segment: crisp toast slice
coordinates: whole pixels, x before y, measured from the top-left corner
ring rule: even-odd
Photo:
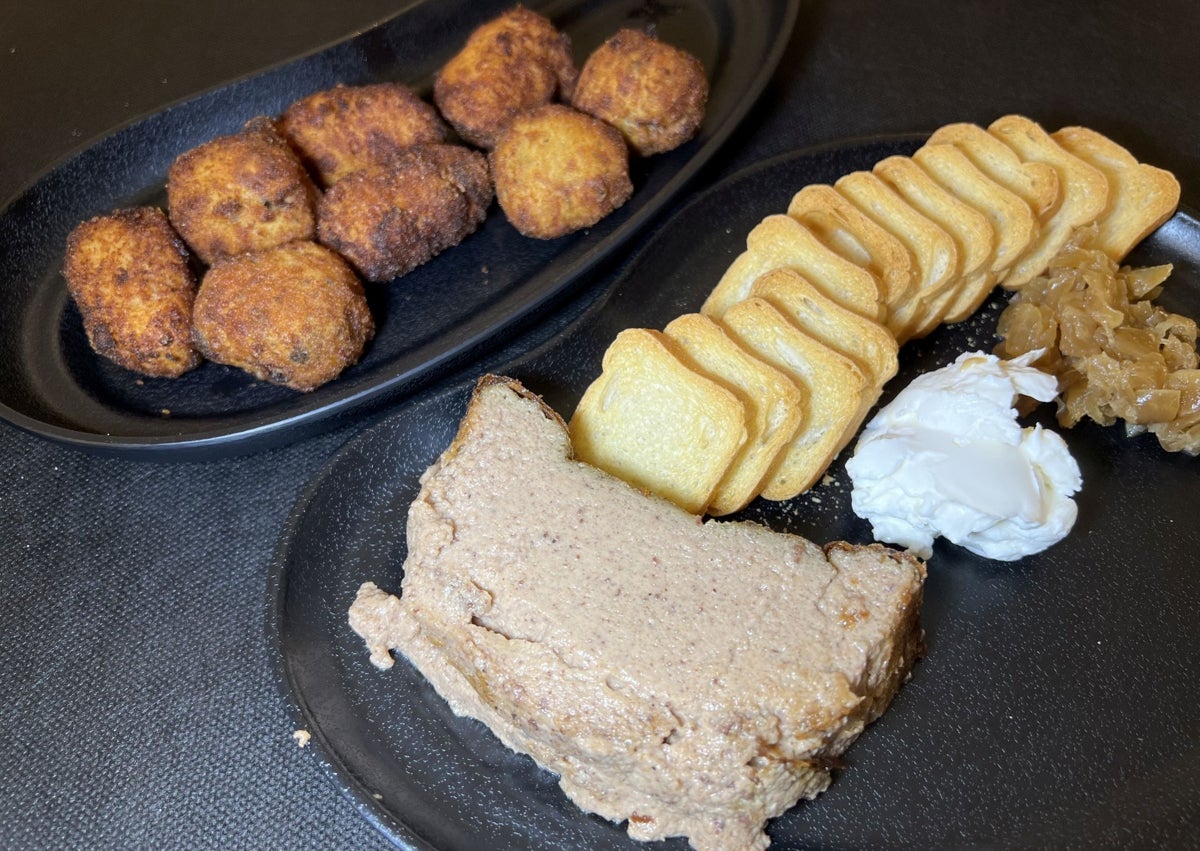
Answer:
[[[723,385],[742,400],[746,413],[747,439],[714,490],[707,507],[707,513],[714,516],[730,514],[744,507],[758,494],[759,488],[779,453],[797,434],[805,422],[807,401],[802,391],[788,376],[747,352],[731,338],[719,324],[701,314],[689,313],[676,318],[662,330],[681,361],[697,372]]]
[[[761,276],[752,287],[751,295],[766,299],[803,331],[856,363],[875,387],[880,389],[897,373],[899,346],[893,335],[882,325],[866,319],[836,304],[793,270],[780,269]]]
[[[674,354],[659,331],[634,327],[620,332],[604,354],[601,375],[587,388],[570,421],[570,435],[578,458],[635,485],[662,496],[693,513],[702,511],[747,438],[745,406],[735,394],[711,379],[693,371]]]
[[[978,167],[962,149],[947,143],[931,143],[923,146],[913,154],[913,160],[948,191],[978,210],[990,219],[997,238],[990,268],[995,273],[1004,272],[1015,262],[1037,234],[1038,220],[1030,204],[995,180]]]
[[[958,266],[958,251],[952,238],[943,228],[913,208],[891,187],[871,171],[855,171],[841,177],[835,184],[835,188],[856,206],[899,239],[908,248],[918,274],[917,283],[912,295],[887,317],[887,326],[901,344],[910,338],[919,321],[944,294],[955,285],[955,273]]]
[[[766,300],[801,330],[854,362],[868,380],[860,401],[860,410],[852,427],[854,432],[879,399],[885,384],[897,373],[899,346],[891,332],[882,326],[846,310],[828,299],[792,270],[777,270],[759,278],[752,289],[752,295]]]
[[[844,257],[869,270],[878,279],[880,296],[889,312],[909,297],[916,284],[912,258],[904,244],[893,234],[866,215],[829,184],[813,184],[804,187],[792,197],[787,212],[806,226],[824,242]]]
[[[954,239],[958,257],[955,285],[940,298],[931,303],[929,309],[920,318],[911,333],[912,337],[924,337],[945,320],[952,306],[962,301],[972,301],[981,293],[989,293],[996,281],[989,268],[995,242],[994,231],[987,217],[946,190],[910,157],[892,156],[878,162],[873,171],[896,190],[910,205],[943,228]]]
[[[926,144],[913,154],[913,160],[948,191],[986,216],[992,225],[995,237],[995,245],[991,261],[992,284],[1016,262],[1032,242],[1038,231],[1038,223],[1030,204],[989,177],[975,165],[963,151],[952,144]],[[961,321],[974,313],[992,291],[991,285],[973,292],[968,291],[951,305],[943,321],[951,323]]]
[[[1128,150],[1106,136],[1090,128],[1073,126],[1062,128],[1051,135],[1063,148],[1101,171],[1109,181],[1109,209],[1096,221],[1097,231],[1088,244],[1105,253],[1118,263],[1143,239],[1173,215],[1180,198],[1180,184],[1171,172],[1138,161]]]
[[[735,304],[722,317],[721,323],[737,342],[753,354],[788,375],[805,390],[809,400],[807,423],[780,455],[763,485],[761,495],[770,500],[790,499],[813,485],[852,436],[861,420],[861,400],[868,387],[867,378],[855,363],[799,329],[765,299],[751,297]]]
[[[1104,213],[1108,205],[1108,181],[1100,170],[1067,151],[1033,120],[1018,114],[1000,117],[989,126],[988,132],[1005,143],[1025,162],[1041,162],[1050,165],[1058,172],[1061,200],[1059,207],[1044,222],[1037,239],[999,283],[1007,289],[1017,289],[1044,271],[1051,260],[1079,228],[1093,223]]]
[[[880,299],[878,282],[870,272],[844,258],[826,246],[807,228],[795,219],[783,214],[769,215],[752,229],[747,238],[747,249],[731,264],[705,302],[701,312],[717,320],[733,305],[746,297],[754,281],[763,273],[779,268],[794,268],[838,303],[870,319],[881,319],[884,307]]]
[[[1029,204],[1039,223],[1050,217],[1061,203],[1061,191],[1058,172],[1049,164],[1042,162],[1026,162],[1008,145],[979,125],[967,123],[952,123],[939,128],[927,139],[927,144],[951,144],[960,149],[981,171]]]

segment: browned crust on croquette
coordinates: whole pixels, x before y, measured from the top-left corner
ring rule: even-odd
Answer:
[[[434,107],[409,88],[399,83],[387,82],[358,86],[338,85],[331,89],[312,94],[292,104],[284,113],[279,122],[280,131],[327,188],[352,172],[373,165],[382,164],[399,151],[414,145],[445,142],[449,130]]]
[[[668,151],[693,138],[703,121],[709,89],[703,66],[693,55],[638,30],[626,28],[617,32],[591,54],[585,63],[572,99],[572,105],[611,124],[621,131],[634,151],[643,156]]]
[[[241,132],[213,139],[180,155],[169,168],[167,188],[170,221],[198,257],[207,264],[245,252],[258,251],[298,239],[311,239],[315,231],[315,208],[318,191],[297,156],[279,134],[269,118],[259,117],[248,122]]]
[[[494,191],[487,157],[479,152],[461,145],[445,144],[429,144],[412,147],[408,154],[426,158],[434,164],[442,178],[450,183],[466,196],[468,207],[468,217],[476,226],[483,221],[494,197]]]
[[[361,282],[341,258],[328,249],[308,241],[301,241],[220,261],[209,269],[201,284],[194,308],[194,336],[197,346],[210,360],[241,368],[259,379],[307,392],[338,376],[343,370],[357,361],[375,330]]]
[[[343,255],[367,280],[381,282],[403,275],[460,241],[480,226],[491,200],[491,187],[483,154],[460,147],[453,151],[450,146],[419,146],[398,153],[385,166],[377,166],[351,174],[329,189],[318,208],[318,234],[320,242]]]
[[[490,158],[497,200],[511,224],[522,234],[537,238],[556,238],[595,224],[628,200],[634,190],[629,175],[627,147],[621,134],[600,120],[563,105],[549,104],[520,115],[502,134]]]
[[[434,84],[434,100],[442,114],[467,142],[485,148],[491,148],[501,130],[519,113],[557,99],[569,100],[578,77],[568,36],[558,31],[549,19],[522,6],[517,6],[474,30],[460,51],[439,70]]]
[[[77,226],[68,237],[63,272],[70,293],[80,311],[88,341],[97,353],[128,369],[150,376],[176,377],[198,365],[202,359],[191,343],[191,313],[197,285],[188,264],[188,251],[160,209],[148,207],[118,210],[108,215],[95,217]]]

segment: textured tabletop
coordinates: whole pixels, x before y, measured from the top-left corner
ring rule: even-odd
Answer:
[[[378,421],[386,411],[292,445],[244,457],[202,462],[143,462],[82,453],[0,423],[0,783],[0,848],[382,848],[391,846],[340,792],[310,751],[299,749],[266,638],[267,573],[281,528],[301,491],[346,440]],[[1200,89],[1196,48],[1200,5],[1188,0],[1133,3],[1062,0],[1023,4],[929,0],[919,3],[806,0],[782,63],[757,107],[691,188],[695,189],[768,156],[846,138],[927,131],[952,121],[988,122],[1005,112],[1021,112],[1055,127],[1079,123],[1109,133],[1150,162],[1174,170],[1183,185],[1183,204],[1200,208]],[[0,204],[81,143],[166,104],[338,39],[396,11],[384,0],[105,3],[55,0],[0,7]],[[554,320],[508,340],[464,374],[500,364],[554,332]],[[1184,829],[1177,810],[1158,826],[1130,814],[1141,839],[1172,845]],[[585,303],[598,281],[581,286],[574,309]]]

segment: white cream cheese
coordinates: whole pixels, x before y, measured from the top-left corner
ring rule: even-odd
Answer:
[[[852,507],[857,515],[870,521],[876,540],[903,546],[920,557],[929,558],[934,538],[941,536],[983,557],[1011,561],[1043,550],[1065,537],[1072,527],[1078,511],[1071,497],[1082,485],[1079,469],[1060,435],[1037,426],[1021,428],[1014,405],[1018,394],[1049,402],[1057,395],[1056,379],[1029,366],[1039,350],[1007,362],[980,352],[963,354],[950,366],[918,377],[873,418],[861,436],[847,470],[853,482]]]

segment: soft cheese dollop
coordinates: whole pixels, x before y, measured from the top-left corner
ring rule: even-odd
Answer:
[[[852,507],[856,514],[870,521],[876,540],[903,546],[922,558],[931,556],[933,540],[939,535],[981,556],[1008,562],[1043,550],[1065,537],[1075,523],[1077,508],[1071,497],[1082,485],[1080,470],[1060,435],[1036,426],[1021,428],[1014,405],[1019,394],[1050,402],[1057,394],[1056,379],[1028,365],[1041,353],[1036,351],[1009,362],[981,352],[961,354],[953,364],[917,378],[874,417],[863,433],[846,468],[853,482]]]

